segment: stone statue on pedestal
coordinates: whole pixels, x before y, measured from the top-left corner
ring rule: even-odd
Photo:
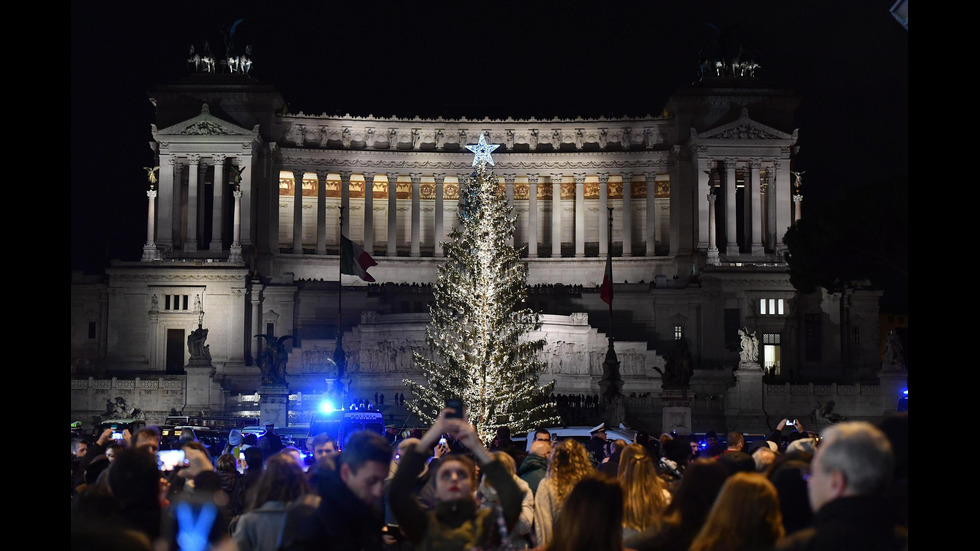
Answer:
[[[286,365],[288,361],[288,351],[284,343],[288,339],[292,339],[292,335],[282,336],[277,339],[274,335],[262,334],[255,337],[263,337],[267,344],[257,357],[257,364],[260,368],[262,372],[262,384],[286,384]]]
[[[663,389],[683,389],[685,390],[690,388],[690,380],[693,374],[692,361],[691,353],[686,339],[681,338],[674,346],[665,357],[665,366],[663,371],[656,367],[653,368],[661,374]]]
[[[758,339],[754,331],[746,327],[738,330],[740,338],[740,345],[741,349],[740,356],[740,363],[758,363],[758,357],[759,353],[758,346]]]
[[[199,324],[198,328],[190,333],[187,340],[190,357],[188,363],[191,366],[210,366],[212,358],[210,354],[209,345],[205,344],[208,334],[208,329],[205,329]]]

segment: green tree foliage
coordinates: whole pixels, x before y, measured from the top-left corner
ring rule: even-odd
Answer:
[[[424,421],[431,424],[450,398],[462,399],[468,417],[484,440],[489,442],[498,427],[506,425],[515,433],[528,430],[540,423],[560,423],[555,405],[548,397],[554,382],[541,386],[537,380],[545,365],[539,356],[545,340],[528,338],[529,332],[540,329],[541,323],[537,312],[519,307],[526,297],[527,266],[519,261],[520,251],[510,244],[514,229],[512,210],[500,192],[497,179],[482,161],[474,173],[461,184],[464,202],[459,214],[459,223],[444,246],[446,261],[439,268],[430,313],[431,321],[426,331],[428,354],[414,352],[414,365],[425,375],[425,385],[406,379],[413,396],[407,406]]]
[[[866,285],[885,291],[881,309],[894,313],[907,313],[908,300],[908,177],[901,177],[848,191],[808,213],[788,230],[783,240],[788,249],[787,259],[790,269],[791,281],[797,290],[808,293],[822,287],[831,292],[838,292],[844,288]]]

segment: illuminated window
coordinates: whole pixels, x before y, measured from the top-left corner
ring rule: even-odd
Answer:
[[[684,335],[683,334],[683,326],[681,325],[675,325],[674,328],[674,338],[675,340],[679,340],[683,339]]]
[[[759,311],[760,315],[784,315],[784,299],[764,298],[760,300],[760,304]]]
[[[763,333],[763,339],[762,362],[765,370],[772,375],[778,376],[780,372],[781,362],[781,335],[778,333]]]

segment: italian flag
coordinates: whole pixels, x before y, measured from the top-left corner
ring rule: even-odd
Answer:
[[[354,275],[367,282],[374,282],[375,280],[367,271],[368,267],[377,266],[377,262],[361,247],[342,234],[341,261],[341,274]]]
[[[612,258],[609,254],[607,258],[604,275],[600,290],[600,297],[602,301],[610,305],[611,305],[613,299],[612,274]]]

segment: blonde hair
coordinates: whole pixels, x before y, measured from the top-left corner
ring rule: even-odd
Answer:
[[[631,444],[624,449],[620,458],[618,476],[624,488],[624,505],[623,526],[640,532],[651,526],[659,526],[664,511],[668,504],[664,494],[664,485],[656,471],[655,464],[645,448],[639,444]]]
[[[595,471],[585,447],[579,442],[573,439],[566,439],[555,448],[549,462],[547,476],[552,479],[557,503],[562,504],[573,488],[582,478]]]
[[[755,473],[739,472],[728,478],[715,501],[705,522],[689,549],[693,551],[733,551],[747,549],[768,548],[785,535],[777,491],[771,482],[762,475]]]

